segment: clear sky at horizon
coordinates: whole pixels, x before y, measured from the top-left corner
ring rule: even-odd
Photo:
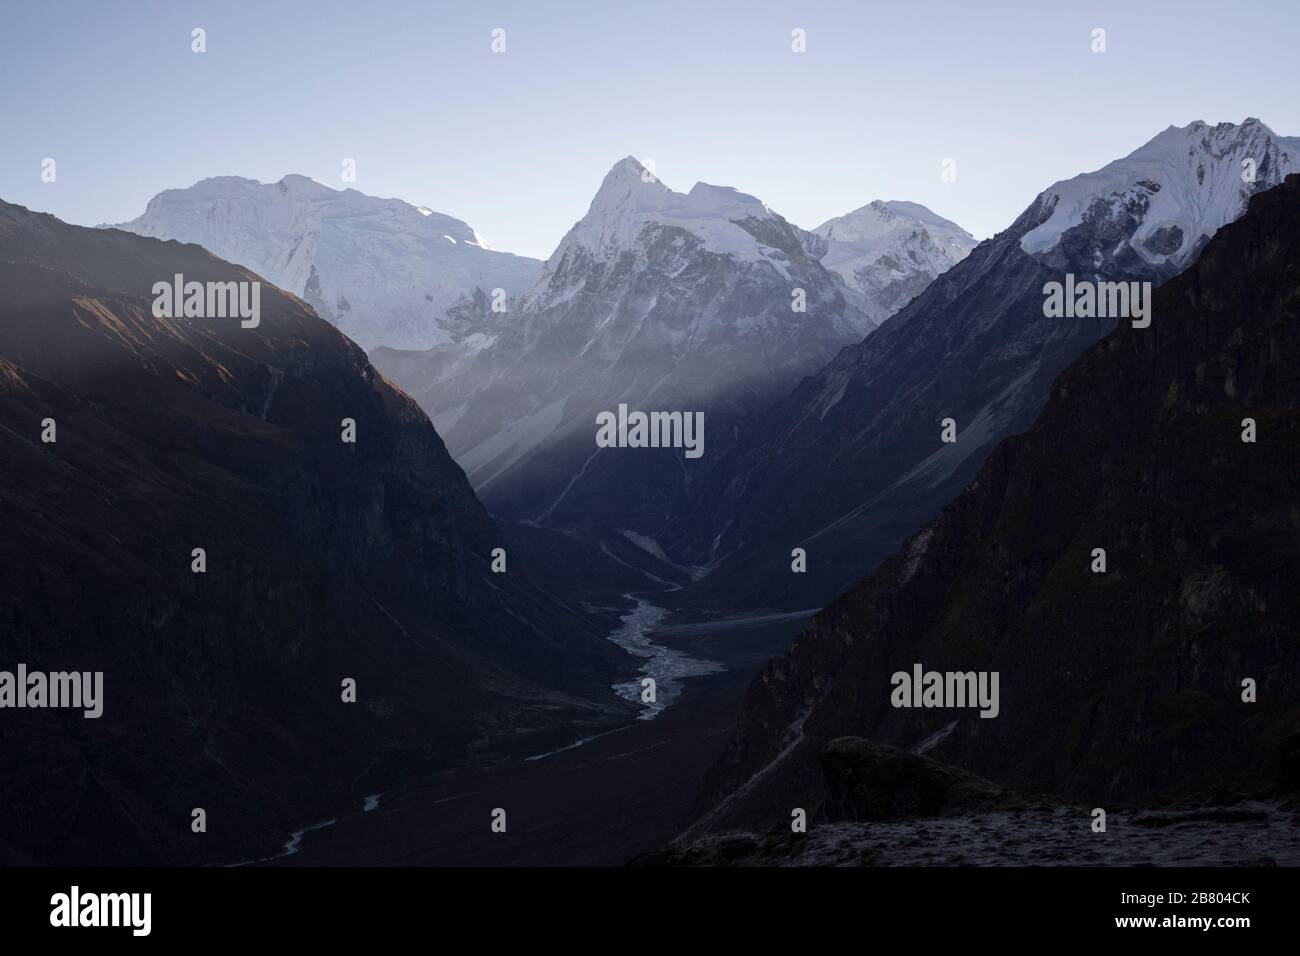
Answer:
[[[1281,135],[1300,135],[1300,3],[1290,0],[1233,6],[1219,2],[1038,2],[893,4],[840,2],[456,2],[298,0],[209,2],[5,0],[0,5],[0,197],[86,226],[135,218],[155,193],[217,175],[240,175],[268,182],[298,172],[339,188],[402,198],[466,220],[497,248],[544,259],[585,209],[607,170],[626,154],[650,161],[665,184],[685,192],[696,180],[737,187],[806,229],[878,198],[918,201],[983,238],[1004,227],[1045,187],[1128,153],[1168,126],[1260,118]],[[207,53],[190,51],[194,27],[206,29]],[[40,181],[44,158],[57,160],[57,182]],[[340,181],[344,158],[356,159],[356,184]],[[492,29],[506,30],[506,53],[491,52]],[[806,30],[807,53],[791,51],[794,28]],[[940,180],[945,158],[957,160],[957,182]],[[1106,29],[1106,53],[1090,50],[1095,27]]]

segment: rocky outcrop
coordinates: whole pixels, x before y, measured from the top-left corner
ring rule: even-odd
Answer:
[[[1295,810],[1272,802],[1255,802],[1244,808],[1220,808],[1209,812],[1162,817],[1153,825],[1154,816],[1141,810],[1109,814],[1107,833],[1093,833],[1088,808],[1042,805],[1009,811],[998,810],[944,817],[878,822],[838,822],[813,825],[806,834],[772,831],[711,834],[678,842],[659,852],[631,861],[639,866],[818,867],[898,866],[917,867],[1153,867],[1300,866],[1300,828]]]
[[[939,764],[923,756],[853,737],[842,737],[832,741],[819,756],[826,785],[826,800],[819,815],[822,820],[833,821],[885,820],[947,815],[981,809],[1006,809],[1016,803],[1016,798],[1002,789],[969,773]]]

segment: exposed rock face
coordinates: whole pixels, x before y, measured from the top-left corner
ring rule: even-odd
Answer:
[[[897,554],[817,616],[787,657],[771,662],[752,687],[733,738],[703,787],[699,806],[708,830],[765,825],[788,818],[789,807],[816,805],[828,792],[817,758],[829,741],[848,732],[909,751],[925,744],[926,754],[1009,787],[1061,794],[1091,806],[1192,794],[1224,786],[1236,792],[1264,791],[1293,778],[1294,744],[1282,744],[1300,725],[1300,600],[1293,582],[1300,555],[1300,515],[1294,488],[1300,465],[1300,364],[1300,176],[1253,198],[1246,216],[1218,231],[1195,265],[1156,291],[1150,328],[1121,324],[1058,377],[1042,415],[1026,434],[1002,441],[965,492]],[[971,710],[892,707],[891,675],[920,663],[940,671],[998,671],[1002,706],[995,720]],[[1258,683],[1258,701],[1243,702],[1243,680]],[[1242,441],[1245,418],[1257,422],[1258,441]],[[1094,574],[1095,548],[1106,549],[1107,570]]]
[[[49,710],[0,710],[0,840],[15,856],[50,862],[223,861],[265,850],[270,840],[413,770],[438,768],[562,722],[598,720],[622,709],[607,688],[630,664],[583,615],[535,589],[521,560],[491,574],[491,551],[505,542],[422,411],[369,366],[365,353],[296,298],[263,282],[260,325],[243,329],[238,319],[159,319],[150,314],[154,282],[257,279],[195,246],[77,227],[0,202],[0,498],[6,518],[0,551],[0,669],[104,671],[103,717]],[[207,810],[208,833],[190,833],[191,808]],[[356,420],[356,444],[341,442],[343,418]],[[356,680],[357,703],[342,703],[343,679]],[[206,573],[191,572],[194,548],[206,550]],[[55,420],[57,442],[42,443],[42,420]]]
[[[1243,212],[1249,195],[1279,183],[1286,173],[1300,169],[1300,140],[1276,136],[1258,120],[1239,125],[1198,123],[1164,132],[1126,158],[1049,188],[1004,232],[982,243],[861,343],[848,348],[769,411],[757,417],[694,487],[689,502],[657,536],[666,551],[684,563],[715,568],[692,592],[696,600],[717,607],[772,605],[794,609],[821,605],[875,567],[967,485],[999,440],[1027,429],[1046,402],[1051,383],[1082,351],[1113,328],[1114,319],[1046,320],[1043,285],[1071,273],[1086,281],[1166,280],[1194,260],[1211,233]],[[795,546],[807,549],[808,573],[790,573],[790,552]],[[941,421],[953,418],[961,440],[941,443]],[[1244,160],[1256,162],[1255,181],[1242,182]]]

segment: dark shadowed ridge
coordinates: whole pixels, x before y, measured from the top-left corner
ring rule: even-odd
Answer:
[[[1006,786],[1062,795],[1095,807],[1113,801],[1187,797],[1212,791],[1261,792],[1278,785],[1282,754],[1297,749],[1285,739],[1300,729],[1300,604],[1294,570],[1300,562],[1300,378],[1300,176],[1252,198],[1247,215],[1216,233],[1197,263],[1156,291],[1151,328],[1137,330],[1124,321],[1055,380],[1044,412],[1026,433],[1000,442],[969,488],[875,572],[820,613],[785,657],[772,661],[753,683],[731,742],[701,789],[695,832],[789,824],[790,807],[818,807],[828,791],[819,757],[834,738],[850,734],[926,755]],[[890,676],[917,663],[937,671],[999,671],[1001,714],[982,720],[976,710],[894,709]],[[1108,572],[1092,573],[1093,548],[1106,549]],[[1258,703],[1242,702],[1242,680],[1258,682]],[[1242,442],[1245,418],[1257,422],[1258,442]]]
[[[187,281],[256,279],[198,247],[71,225],[0,202],[0,493],[6,528],[0,542],[0,669],[104,671],[104,715],[98,720],[54,710],[7,710],[0,725],[0,857],[48,862],[222,861],[273,848],[275,838],[416,770],[441,768],[519,744],[564,724],[600,722],[621,710],[607,686],[628,664],[588,617],[537,590],[518,561],[504,574],[490,573],[491,551],[505,542],[418,405],[373,370],[364,353],[297,298],[263,283],[260,326],[244,329],[237,319],[158,319],[151,314],[152,285],[181,273]],[[209,833],[191,833],[191,809],[206,809]],[[344,678],[357,680],[358,703],[340,702]],[[191,551],[206,548],[207,573],[191,573]],[[340,442],[343,418],[356,420],[357,443]],[[57,422],[57,443],[40,441],[45,418]]]

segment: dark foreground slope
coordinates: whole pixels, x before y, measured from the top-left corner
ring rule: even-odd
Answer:
[[[1300,497],[1300,177],[1290,176],[1283,185],[1253,198],[1246,216],[1218,232],[1195,265],[1156,292],[1151,328],[1120,327],[1089,350],[1054,383],[1045,411],[1028,433],[1001,442],[968,490],[879,569],[818,615],[787,657],[772,661],[752,686],[733,739],[703,786],[696,831],[789,823],[791,807],[824,807],[828,786],[818,759],[832,739],[849,734],[920,753],[1008,787],[1055,793],[1092,805],[1194,795],[1220,787],[1240,792],[1274,787],[1286,738],[1300,729]],[[935,671],[999,671],[1000,714],[983,720],[975,710],[892,708],[890,675],[918,664]],[[1108,571],[1091,572],[1094,548],[1107,551]],[[1242,442],[1244,418],[1257,421],[1258,442]],[[1258,683],[1258,703],[1243,702],[1242,681]]]
[[[0,496],[5,530],[0,546],[0,669],[104,671],[104,713],[98,720],[56,710],[0,709],[0,857],[58,862],[228,860],[414,769],[438,768],[557,725],[609,717],[608,682],[626,662],[585,617],[538,592],[515,561],[505,574],[490,573],[491,550],[505,543],[422,411],[372,369],[363,352],[295,298],[263,283],[260,326],[244,329],[237,319],[158,320],[151,315],[153,282],[255,279],[195,246],[77,227],[0,202]],[[191,833],[192,809],[207,810],[208,833]],[[341,442],[342,419],[356,420],[356,444]],[[194,548],[206,549],[206,573],[190,570]],[[344,678],[356,680],[357,703],[341,701]],[[42,443],[42,420],[56,421],[57,442]]]

